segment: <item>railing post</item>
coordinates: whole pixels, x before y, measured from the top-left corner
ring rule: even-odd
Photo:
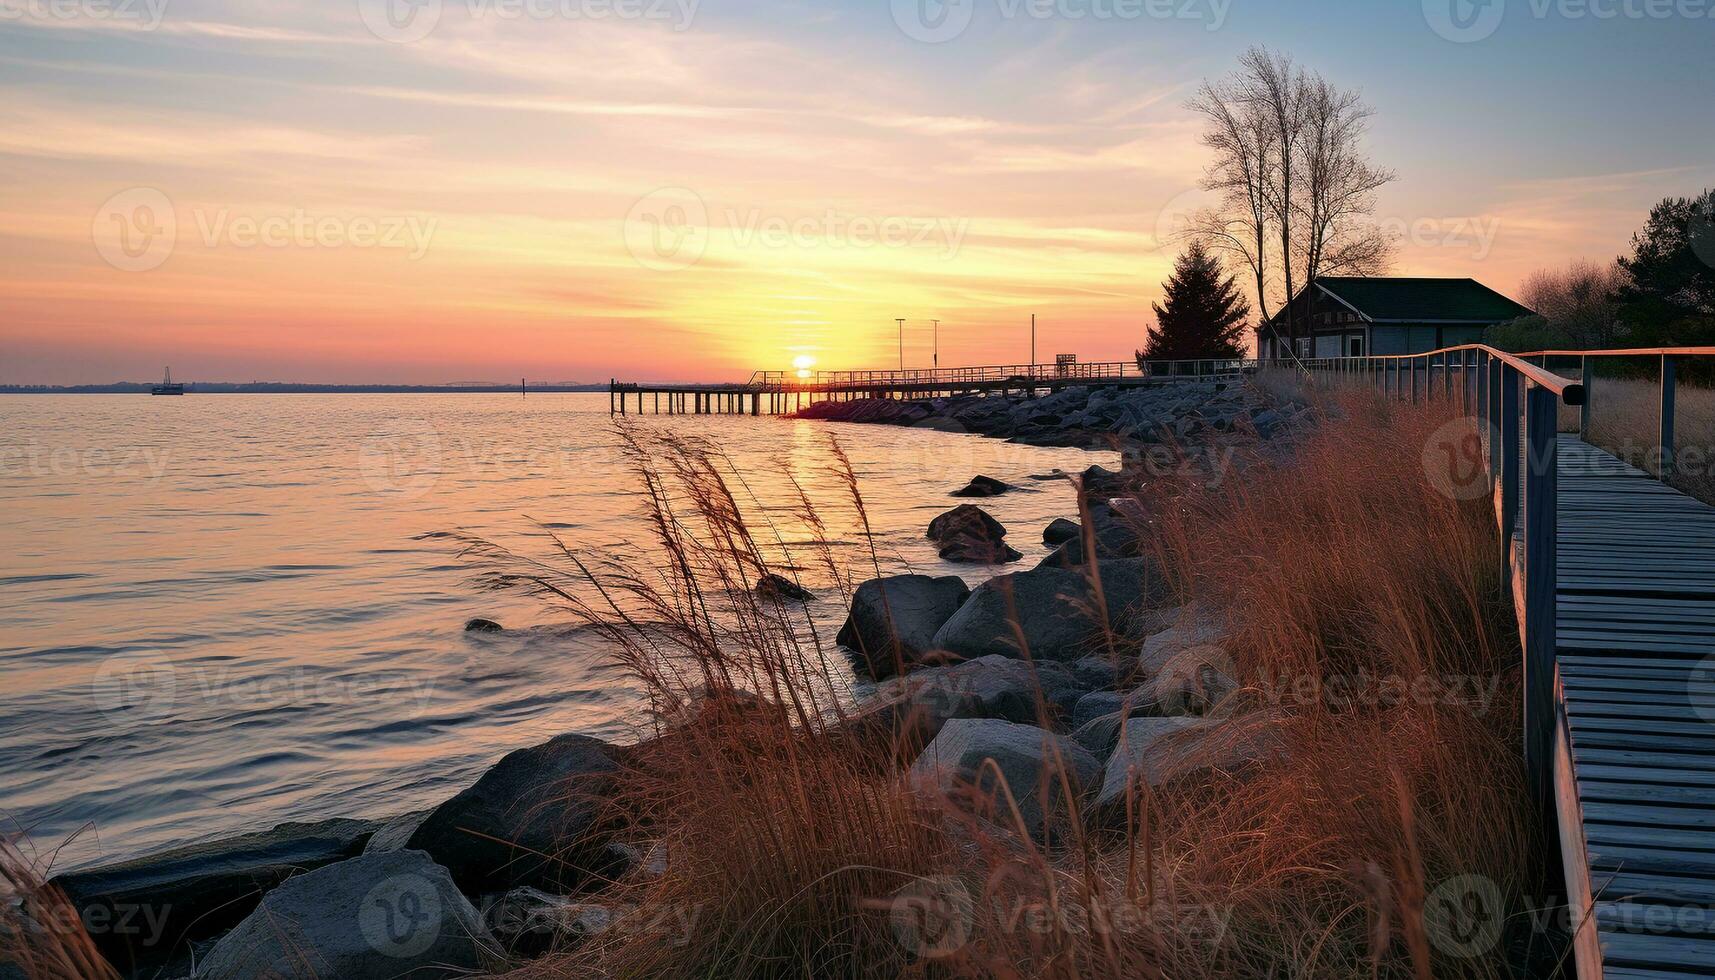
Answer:
[[[1587,354],[1581,357],[1581,384],[1583,391],[1583,399],[1579,412],[1579,439],[1589,441],[1593,414],[1592,399],[1594,360]]]
[[[1503,365],[1501,373],[1500,438],[1501,525],[1503,546],[1509,553],[1518,515],[1520,496],[1520,433],[1521,409],[1519,397],[1522,377],[1516,369]],[[1507,581],[1511,583],[1512,563],[1509,556],[1507,563]]]
[[[1431,353],[1424,357],[1425,373],[1425,401],[1430,403],[1434,402],[1434,369],[1437,356]]]
[[[1500,433],[1502,378],[1505,368],[1504,363],[1497,357],[1490,355],[1486,373],[1487,382],[1485,430],[1490,446],[1490,465],[1491,493],[1498,484],[1501,473],[1501,442]]]
[[[1660,425],[1658,445],[1659,454],[1658,478],[1665,481],[1673,475],[1676,378],[1676,359],[1671,355],[1662,355],[1660,375],[1661,395]]]
[[[1557,592],[1557,462],[1558,394],[1547,388],[1532,384],[1527,390],[1526,424],[1528,462],[1524,496],[1524,690],[1523,707],[1524,753],[1528,775],[1540,803],[1547,804],[1554,744]]]
[[[1444,354],[1442,358],[1443,374],[1443,392],[1445,400],[1452,401],[1453,395],[1452,354]],[[1462,358],[1464,352],[1460,352]]]

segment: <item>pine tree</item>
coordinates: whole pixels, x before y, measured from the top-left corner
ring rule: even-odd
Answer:
[[[1218,262],[1200,243],[1194,242],[1177,260],[1171,278],[1164,284],[1166,305],[1152,305],[1159,324],[1149,332],[1144,350],[1138,352],[1138,360],[1172,360],[1241,357],[1245,349],[1245,330],[1251,308],[1236,286],[1234,276],[1224,275]]]

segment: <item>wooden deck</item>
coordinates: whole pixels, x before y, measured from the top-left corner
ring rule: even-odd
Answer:
[[[1581,928],[1579,974],[1625,980],[1715,976],[1715,656],[1715,509],[1657,482],[1653,477],[1571,436],[1560,436],[1557,448],[1557,752],[1559,821],[1568,882],[1592,913]]]

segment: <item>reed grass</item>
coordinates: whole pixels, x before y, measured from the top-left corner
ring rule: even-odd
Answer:
[[[804,614],[754,591],[778,535],[746,521],[745,491],[714,449],[681,439],[627,436],[658,540],[658,558],[645,566],[546,563],[514,577],[604,629],[659,710],[649,738],[631,751],[623,801],[639,846],[665,846],[666,871],[628,874],[599,899],[627,912],[616,927],[522,969],[520,977],[604,976],[1515,977],[1548,975],[1556,954],[1527,916],[1541,870],[1518,754],[1517,643],[1500,577],[1499,542],[1482,504],[1440,495],[1423,473],[1423,448],[1447,418],[1434,409],[1382,404],[1368,393],[1323,394],[1320,421],[1287,461],[1256,459],[1237,480],[1155,485],[1133,502],[1182,601],[1208,602],[1230,614],[1229,656],[1242,688],[1219,706],[1229,737],[1265,730],[1283,750],[1261,765],[1193,765],[1158,791],[1138,790],[1120,827],[1080,832],[1082,814],[1067,814],[1073,832],[1047,846],[1006,830],[1007,787],[990,821],[910,780],[901,763],[913,754],[896,728],[873,730],[855,710],[842,666]],[[1498,895],[1497,941],[1475,955],[1446,941],[1434,902],[1461,875],[1476,875]],[[844,469],[849,506],[863,514],[862,494],[835,444],[828,465]]]

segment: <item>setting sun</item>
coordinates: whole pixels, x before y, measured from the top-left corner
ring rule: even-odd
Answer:
[[[801,379],[808,379],[813,375],[810,369],[814,366],[816,362],[815,358],[809,355],[799,355],[793,359],[793,366],[796,370],[797,377]]]

